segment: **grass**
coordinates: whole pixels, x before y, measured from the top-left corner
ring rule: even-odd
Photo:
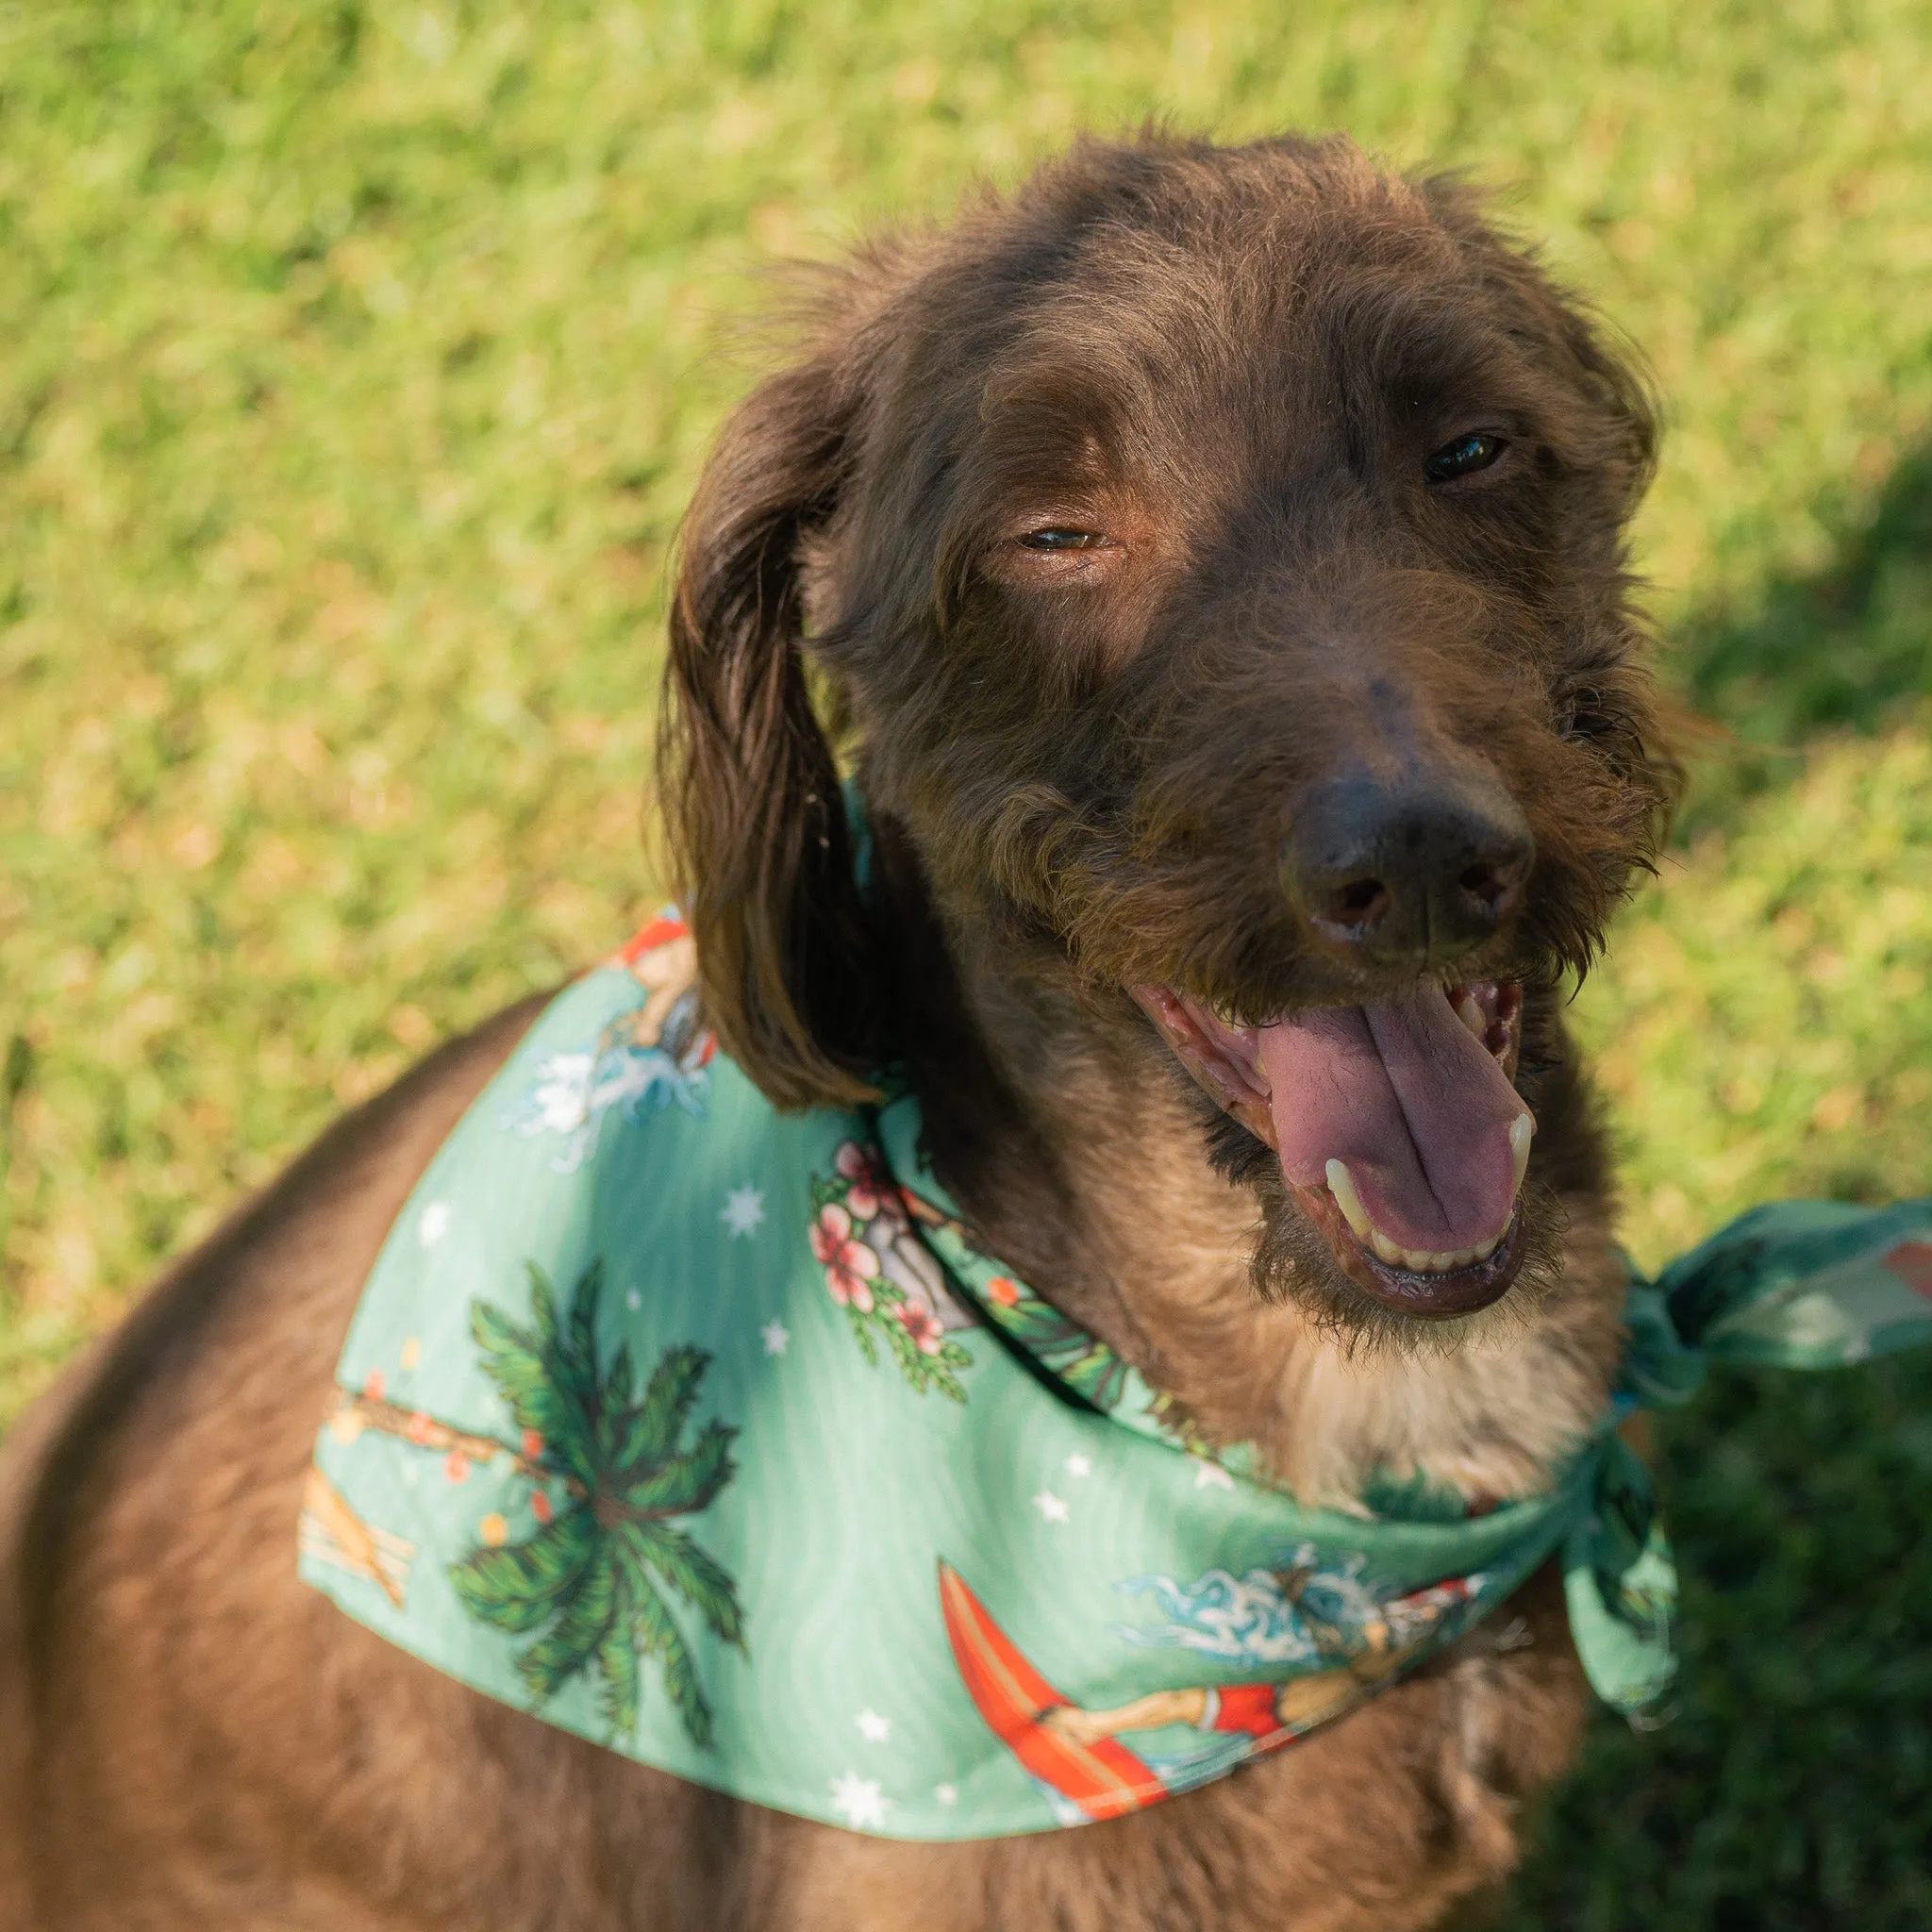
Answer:
[[[1453,162],[1502,190],[1507,215],[1651,356],[1673,409],[1666,462],[1639,536],[1674,684],[1735,735],[1704,770],[1679,849],[1578,1001],[1625,1151],[1628,1239],[1654,1261],[1767,1194],[1923,1192],[1932,1119],[1932,15],[1923,4],[1429,3],[1146,5],[1146,0],[710,0],[530,8],[42,2],[0,13],[0,1423],[238,1194],[425,1044],[603,949],[651,894],[640,831],[667,544],[708,437],[750,376],[734,330],[774,257],[826,252],[874,218],[941,211],[977,174],[1007,182],[1074,130],[1164,112],[1224,134],[1339,126],[1402,162]],[[1932,1512],[1932,1373],[1901,1363],[1838,1376],[1731,1376],[1662,1430],[1660,1475],[1688,1574],[1683,1716],[1653,1736],[1599,1724],[1501,1923],[1516,1926],[1887,1929],[1932,1923],[1932,1561],[1913,1532]]]

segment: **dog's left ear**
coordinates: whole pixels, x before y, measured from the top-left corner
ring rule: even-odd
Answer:
[[[659,742],[660,791],[676,890],[695,940],[705,1012],[724,1045],[768,1099],[780,1108],[852,1105],[876,1096],[869,1082],[883,1051],[884,991],[859,891],[834,758],[811,698],[803,659],[802,550],[833,516],[845,478],[863,390],[836,342],[808,362],[765,380],[731,417],[702,477],[683,531],[681,566],[669,622],[669,654]]]

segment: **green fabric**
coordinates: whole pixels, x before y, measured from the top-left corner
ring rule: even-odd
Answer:
[[[354,1617],[465,1684],[674,1774],[810,1818],[898,1838],[973,1838],[1041,1830],[1138,1808],[1293,1741],[1457,1637],[1560,1551],[1575,1642],[1596,1690],[1626,1712],[1652,1708],[1669,1687],[1674,1574],[1641,1466],[1613,1433],[1630,1404],[1688,1399],[1710,1358],[1815,1367],[1932,1340],[1932,1202],[1875,1211],[1802,1202],[1757,1209],[1631,1294],[1626,1391],[1549,1491],[1474,1517],[1405,1470],[1384,1473],[1362,1517],[1309,1508],[1254,1475],[1245,1451],[1212,1452],[1160,1392],[977,1248],[922,1159],[916,1103],[781,1117],[697,1026],[683,931],[670,917],[555,1001],[434,1158],[387,1241],[352,1323],[301,1524],[301,1574]]]

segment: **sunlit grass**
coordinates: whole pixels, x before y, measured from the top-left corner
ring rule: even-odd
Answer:
[[[1668,859],[1661,880],[1624,919],[1610,968],[1586,989],[1580,1020],[1622,1132],[1629,1244],[1653,1266],[1695,1243],[1717,1223],[1766,1198],[1799,1192],[1876,1201],[1932,1190],[1932,747],[1922,716],[1875,740],[1845,736],[1822,741],[1790,782]]]

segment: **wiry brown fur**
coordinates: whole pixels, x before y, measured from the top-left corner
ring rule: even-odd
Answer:
[[[1341,142],[1224,149],[1155,138],[1078,146],[1009,200],[980,200],[951,228],[872,247],[828,288],[802,359],[755,392],[729,425],[692,509],[673,619],[666,804],[712,1018],[754,1078],[781,1106],[853,1098],[896,1045],[921,1094],[937,1163],[991,1250],[1177,1394],[1214,1437],[1253,1440],[1302,1496],[1349,1508],[1374,1468],[1419,1469],[1474,1497],[1534,1489],[1602,1405],[1619,1332],[1603,1152],[1556,1001],[1649,845],[1670,785],[1628,606],[1620,534],[1648,473],[1654,432],[1641,388],[1531,261],[1496,241],[1457,184],[1389,178]],[[441,1053],[332,1133],[197,1253],[18,1430],[0,1466],[0,1926],[549,1928],[1136,1932],[1424,1928],[1511,1866],[1519,1807],[1574,1748],[1583,1692],[1548,1574],[1450,1653],[1293,1749],[1129,1820],[1016,1840],[908,1846],[812,1825],[683,1785],[461,1690],[346,1620],[294,1577],[297,1498],[344,1325],[378,1244],[425,1162],[528,1022],[525,1007]],[[1435,1330],[1373,1310],[1301,1224],[1266,1149],[1200,1099],[1123,986],[1158,980],[1253,1018],[1399,991],[1398,979],[1311,945],[1282,891],[1279,853],[1298,799],[1345,759],[1499,780],[1528,820],[1538,855],[1521,910],[1462,971],[1522,978],[1529,999],[1520,1086],[1540,1122],[1525,1206],[1533,1265],[1500,1305]],[[816,688],[851,735],[874,829],[874,880],[859,891]],[[1501,425],[1511,460],[1449,493],[1424,488],[1422,459],[1473,424]],[[1015,540],[1052,522],[1107,530],[1113,548],[1079,567],[1041,561]]]

